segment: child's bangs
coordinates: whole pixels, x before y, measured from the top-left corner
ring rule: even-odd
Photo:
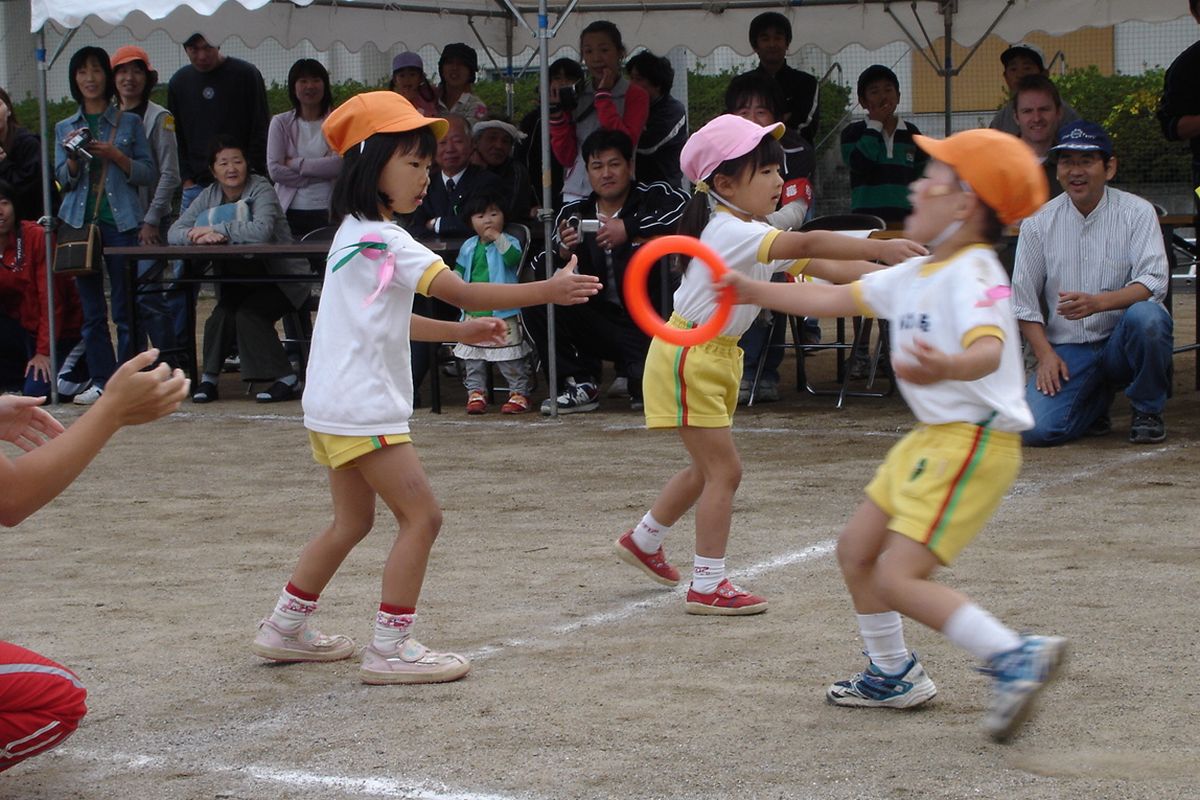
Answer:
[[[784,151],[778,140],[772,135],[766,134],[752,150],[744,155],[726,162],[723,166],[730,167],[726,174],[733,175],[740,175],[748,170],[752,173],[766,166],[775,165],[783,166],[784,160]]]
[[[377,135],[387,136],[392,141],[392,152],[398,152],[404,155],[414,155],[421,158],[433,158],[436,154],[437,140],[431,128],[427,126],[410,131],[398,132]]]

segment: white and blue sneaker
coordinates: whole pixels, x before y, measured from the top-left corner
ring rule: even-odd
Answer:
[[[857,707],[911,708],[921,705],[934,697],[937,692],[935,684],[928,676],[914,652],[909,662],[899,673],[892,675],[885,674],[876,664],[870,662],[866,670],[856,674],[847,680],[836,682],[827,689],[826,696],[828,702],[840,706]]]
[[[1030,715],[1037,695],[1053,681],[1066,656],[1066,640],[1058,636],[1022,636],[1022,646],[996,656],[979,671],[993,677],[993,696],[983,723],[986,731],[997,742],[1006,742]]]

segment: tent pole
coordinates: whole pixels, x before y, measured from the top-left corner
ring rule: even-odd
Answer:
[[[58,404],[58,360],[53,267],[52,230],[54,215],[51,205],[49,135],[47,85],[49,65],[46,60],[45,27],[39,31],[35,55],[38,69],[39,124],[41,135],[41,167],[43,214],[39,221],[43,227],[45,260],[44,269],[46,280],[47,311],[49,331],[49,353],[50,369],[47,378],[50,385],[50,404]]]
[[[954,10],[957,0],[945,0],[943,7],[944,31],[944,46],[945,50],[944,65],[944,134],[948,138],[952,132],[952,81],[954,72],[953,67],[952,40]]]
[[[553,34],[548,25],[548,0],[538,0],[537,37],[539,53],[539,85],[542,177],[542,205],[539,215],[543,224],[544,236],[544,261],[547,279],[551,276],[553,269],[553,241],[554,207],[552,193],[552,171],[549,122],[549,54],[548,41]],[[557,420],[558,414],[557,400],[558,379],[556,357],[555,306],[547,303],[547,337],[549,397],[551,417]]]

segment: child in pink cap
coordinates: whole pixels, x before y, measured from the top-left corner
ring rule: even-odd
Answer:
[[[734,495],[741,479],[741,464],[730,430],[742,373],[742,353],[736,343],[760,311],[757,307],[737,305],[719,336],[702,345],[682,348],[655,337],[650,347],[643,377],[647,428],[677,428],[691,462],[669,479],[645,517],[615,543],[619,556],[663,585],[677,585],[681,575],[666,561],[661,544],[673,525],[691,506],[696,505],[696,553],[685,611],[695,614],[744,615],[765,612],[768,601],[736,587],[726,576],[725,559]],[[787,232],[771,227],[763,218],[776,209],[783,184],[780,169],[784,156],[777,140],[785,128],[781,122],[766,127],[734,115],[719,116],[689,138],[681,153],[682,172],[695,184],[695,193],[681,219],[679,233],[696,236],[718,253],[729,269],[759,280],[778,272],[811,275],[835,282],[847,282],[879,267],[868,260],[893,264],[926,251],[908,240],[863,240],[831,232]],[[689,263],[675,297],[669,326],[685,329],[704,324],[715,311],[718,300],[708,268],[694,260]]]

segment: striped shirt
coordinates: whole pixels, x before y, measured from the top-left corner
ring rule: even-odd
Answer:
[[[1167,291],[1168,269],[1162,236],[1154,207],[1138,196],[1108,186],[1098,206],[1085,218],[1066,194],[1057,196],[1020,225],[1013,283],[1013,307],[1018,320],[1043,324],[1051,344],[1098,343],[1106,340],[1124,313],[1124,309],[1101,312],[1079,320],[1067,320],[1056,313],[1059,292],[1081,292],[1092,294],[1115,291],[1139,282],[1151,292],[1153,300],[1161,304]]]
[[[851,124],[844,129],[841,135],[841,154],[850,171],[852,211],[859,213],[874,214],[889,222],[903,221],[911,209],[908,197],[908,185],[921,176],[929,157],[915,145],[913,136],[921,132],[916,126],[898,118],[896,128],[890,136],[886,134],[880,122],[869,119]]]

